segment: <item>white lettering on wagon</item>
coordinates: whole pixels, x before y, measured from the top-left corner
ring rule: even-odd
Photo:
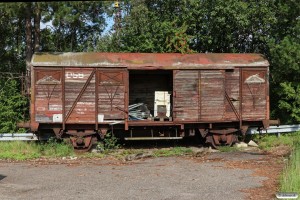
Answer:
[[[256,75],[249,76],[245,81],[245,83],[251,84],[256,83],[265,83],[265,79],[264,79],[260,77],[259,78],[259,74],[254,74]]]
[[[69,79],[73,78],[76,79],[80,79],[84,78],[84,74],[83,73],[79,73],[67,72],[66,74],[66,78]]]

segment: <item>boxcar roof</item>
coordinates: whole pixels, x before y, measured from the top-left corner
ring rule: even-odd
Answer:
[[[260,67],[269,66],[268,61],[260,54],[234,53],[236,54],[228,53],[199,53],[191,54],[169,53],[108,53],[86,52],[76,53],[67,52],[65,53],[34,53],[31,64],[36,67],[124,67],[130,69],[230,69],[236,67]]]

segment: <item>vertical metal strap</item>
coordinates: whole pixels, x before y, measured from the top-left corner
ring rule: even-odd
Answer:
[[[123,74],[125,90],[124,92],[125,98],[124,96],[125,103],[124,101],[125,117],[125,130],[128,130],[129,128],[128,122],[129,120],[129,112],[128,108],[129,102],[129,73],[127,69],[125,69],[125,73]]]
[[[99,79],[97,71],[98,71],[96,68],[95,83],[95,130],[98,130],[98,111],[99,113],[98,109],[98,105],[99,91],[98,87]]]
[[[239,96],[240,96],[239,107],[240,113],[239,111],[240,117],[239,124],[240,128],[239,126],[240,130],[242,127],[242,118],[243,120],[242,116],[243,112],[242,105],[243,100],[242,96],[243,90],[243,82],[242,84],[243,78],[243,72],[242,68],[239,68],[240,72],[239,83],[239,90],[240,88],[239,93],[240,91]]]
[[[65,110],[66,112],[65,105],[65,69],[63,66],[62,73],[62,117],[63,125],[62,129],[65,130],[65,120],[66,122],[65,117]]]
[[[201,107],[202,102],[201,95],[201,88],[202,90],[201,85],[201,80],[202,82],[201,77],[201,70],[199,70],[198,73],[198,85],[199,83],[198,88],[198,121],[201,121],[202,113],[201,114],[201,109],[202,105]]]

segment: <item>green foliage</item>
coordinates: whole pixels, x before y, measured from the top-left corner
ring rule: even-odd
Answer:
[[[43,35],[41,43],[43,51],[88,51],[88,50],[93,51],[96,46],[98,40],[101,33],[105,29],[104,8],[103,3],[99,1],[95,2],[49,2],[45,8],[43,18],[43,22],[46,23],[51,21],[52,25],[43,31],[44,35]]]
[[[116,42],[117,42],[117,38],[116,35],[112,34],[108,34],[106,35],[101,37],[98,41],[96,46],[94,50],[98,52],[115,52],[120,51],[120,50]]]
[[[0,80],[0,82],[2,82],[0,90],[0,133],[11,132],[15,132],[17,131],[16,122],[23,121],[25,120],[26,112],[27,114],[28,109],[27,105],[28,103],[26,98],[20,94],[17,81],[13,79],[7,79],[6,81]]]
[[[285,119],[285,122],[292,123],[294,122],[299,123],[300,121],[300,83],[299,83],[294,86],[293,85],[291,82],[287,83],[288,82],[284,82],[279,85],[282,87],[282,90],[280,94],[281,98],[279,101],[279,109],[280,107],[282,112],[283,111],[287,112],[290,117],[287,119]]]
[[[191,50],[189,46],[189,41],[193,38],[186,33],[188,26],[184,24],[183,26],[176,29],[169,29],[171,30],[170,33],[168,33],[166,40],[166,52],[174,52],[187,53],[191,53],[195,52]]]
[[[87,2],[34,2],[0,3],[0,72],[8,72],[25,73],[25,56],[34,49],[35,33],[31,37],[31,47],[26,51],[26,17],[28,13],[33,26],[29,32],[34,33],[34,18],[39,7],[41,14],[41,22],[50,24],[41,30],[41,36],[40,47],[41,51],[94,51],[117,52],[172,52],[189,53],[196,52],[233,53],[258,52],[266,55],[271,64],[270,73],[271,90],[270,98],[273,118],[279,118],[285,123],[299,123],[299,100],[297,96],[299,86],[300,28],[299,15],[300,5],[297,0],[278,0],[274,1],[266,0],[230,0],[226,1],[220,0],[203,1],[193,0],[126,0],[121,2],[122,10],[122,17],[120,30],[111,31],[108,35],[101,35],[106,25],[105,15],[113,17],[116,11],[112,2],[99,1]],[[2,86],[6,80],[1,79]]]
[[[119,46],[120,51],[133,52],[175,52],[190,53],[189,49],[190,37],[186,31],[187,30],[187,26],[184,21],[179,19],[187,11],[184,6],[186,1],[178,1],[174,2],[166,1],[134,1],[129,1],[130,9],[124,18],[120,36],[121,43]]]
[[[272,92],[275,98],[272,100],[271,105],[275,109],[277,115],[282,119],[283,123],[300,123],[300,99],[299,95],[300,87],[300,66],[299,62],[300,58],[300,20],[295,27],[289,31],[293,31],[293,34],[286,36],[283,40],[276,44],[274,41],[270,43],[271,51],[271,60]]]
[[[291,155],[289,160],[284,170],[280,180],[280,188],[279,192],[295,192],[299,194],[300,194],[300,144],[299,142],[296,146],[295,144],[295,148],[292,154]]]
[[[21,15],[21,10],[24,3],[19,5],[9,3],[9,4],[4,3],[0,3],[0,36],[1,34],[0,41],[0,72],[20,73],[25,70],[25,66],[24,57],[25,46],[23,42],[24,40],[24,22],[20,18],[24,19]]]
[[[276,135],[272,134],[265,134],[260,136],[258,135],[254,136],[258,138],[253,138],[253,140],[257,141],[259,145],[260,148],[263,149],[269,150],[274,147],[283,146],[287,146],[291,148],[300,141],[300,132],[296,132],[298,133],[283,134],[278,137]]]
[[[33,141],[28,142],[20,141],[14,141],[10,142],[4,141],[5,142],[0,142],[0,159],[21,160],[25,160],[38,158],[43,157],[52,157],[50,158],[56,157],[69,156],[74,155],[74,151],[72,146],[56,139],[52,138],[47,141],[48,142],[42,143],[37,143]]]
[[[234,146],[219,146],[218,149],[220,152],[235,152],[239,151],[239,148],[238,148]]]
[[[41,156],[41,152],[40,152],[37,144],[29,142],[30,143],[28,143],[21,141],[16,141],[12,142],[0,142],[0,159],[22,160],[24,160],[38,158]]]
[[[70,156],[74,154],[74,150],[72,145],[64,142],[55,138],[51,138],[45,143],[41,143],[39,146],[39,150],[42,154],[43,156],[50,157],[55,157]]]
[[[179,156],[184,155],[191,154],[193,153],[192,149],[184,147],[173,147],[175,148],[159,149],[154,151],[153,154],[154,156],[159,157],[175,156]]]
[[[188,0],[184,1],[174,0],[161,1],[157,0],[141,1],[137,1],[133,0],[128,2],[130,8],[124,18],[121,33],[121,41],[120,50],[132,52],[175,52],[188,53],[193,51],[198,52],[262,52],[267,50],[267,43],[270,37],[273,25],[277,22],[275,9],[277,7],[273,1],[258,1],[253,0],[247,1],[239,1],[235,0],[225,1],[220,0],[208,1],[204,1]]]
[[[120,145],[118,142],[118,138],[116,138],[113,134],[109,133],[107,133],[104,138],[103,141],[98,143],[96,147],[97,150],[101,152],[108,150],[108,151],[111,150],[117,149],[121,146]]]

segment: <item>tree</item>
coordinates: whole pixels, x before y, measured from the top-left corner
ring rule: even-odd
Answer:
[[[1,85],[0,90],[0,133],[14,132],[18,131],[17,130],[16,122],[23,121],[25,121],[28,116],[27,114],[28,112],[28,102],[25,96],[23,96],[20,92],[18,88],[19,88],[20,81],[11,77],[4,79],[2,78],[0,81]]]
[[[251,53],[255,52],[265,54],[271,63],[270,71],[271,77],[271,103],[273,117],[279,117],[290,122],[299,121],[298,109],[299,105],[297,93],[299,89],[299,32],[299,15],[300,5],[297,0],[230,0],[226,1],[220,0],[125,0],[121,2],[122,14],[121,26],[110,34],[102,36],[105,25],[105,15],[112,16],[114,11],[112,2],[99,1],[91,2],[20,2],[12,4],[0,3],[0,68],[1,72],[24,73],[26,64],[28,75],[30,74],[29,63],[33,53],[39,51],[59,52],[74,51],[157,52],[178,52],[185,53],[198,52]],[[49,23],[45,29],[40,29],[40,22]],[[12,86],[19,87],[20,83]]]
[[[272,106],[280,109],[273,109],[273,114],[277,116],[282,119],[283,123],[300,123],[300,62],[299,64],[300,57],[300,20],[294,27],[289,30],[294,32],[284,37],[285,38],[276,44],[274,42],[270,44],[271,48],[271,54],[272,76],[272,93],[276,99],[272,101]]]
[[[275,8],[274,1],[238,0],[228,0],[230,1],[214,0],[210,1],[204,0],[164,0],[157,0],[137,1],[133,0],[124,5],[126,9],[121,31],[121,40],[120,51],[139,52],[180,52],[185,53],[194,51],[197,52],[222,52],[226,53],[235,52],[259,52],[268,54],[268,48],[267,43],[270,37],[273,25],[276,23]]]
[[[42,51],[60,51],[58,52],[70,51],[74,52],[79,51],[93,51],[96,46],[101,34],[105,27],[105,23],[104,14],[105,6],[103,6],[103,2],[98,1],[96,2],[53,2],[49,3],[46,9],[43,14],[42,22],[46,23],[48,22],[52,22],[51,28],[47,27],[42,32],[42,38],[41,47]]]
[[[180,52],[185,53],[190,52],[189,46],[190,38],[186,31],[187,27],[183,20],[180,19],[180,16],[186,13],[185,1],[176,1],[130,1],[125,7],[125,14],[120,35],[120,43],[119,47],[120,51],[133,52]]]
[[[103,11],[102,2],[69,2],[65,3],[57,2],[28,2],[20,3],[0,3],[0,31],[1,35],[0,42],[0,82],[1,86],[0,93],[0,132],[9,132],[16,131],[16,122],[20,121],[24,121],[29,109],[25,97],[21,95],[22,83],[24,79],[22,74],[27,73],[27,87],[29,90],[31,74],[30,63],[33,52],[41,51],[81,51],[94,50],[97,39],[103,29],[104,25]],[[41,31],[40,24],[41,21],[46,22],[52,22],[53,26],[51,30],[45,29]]]

